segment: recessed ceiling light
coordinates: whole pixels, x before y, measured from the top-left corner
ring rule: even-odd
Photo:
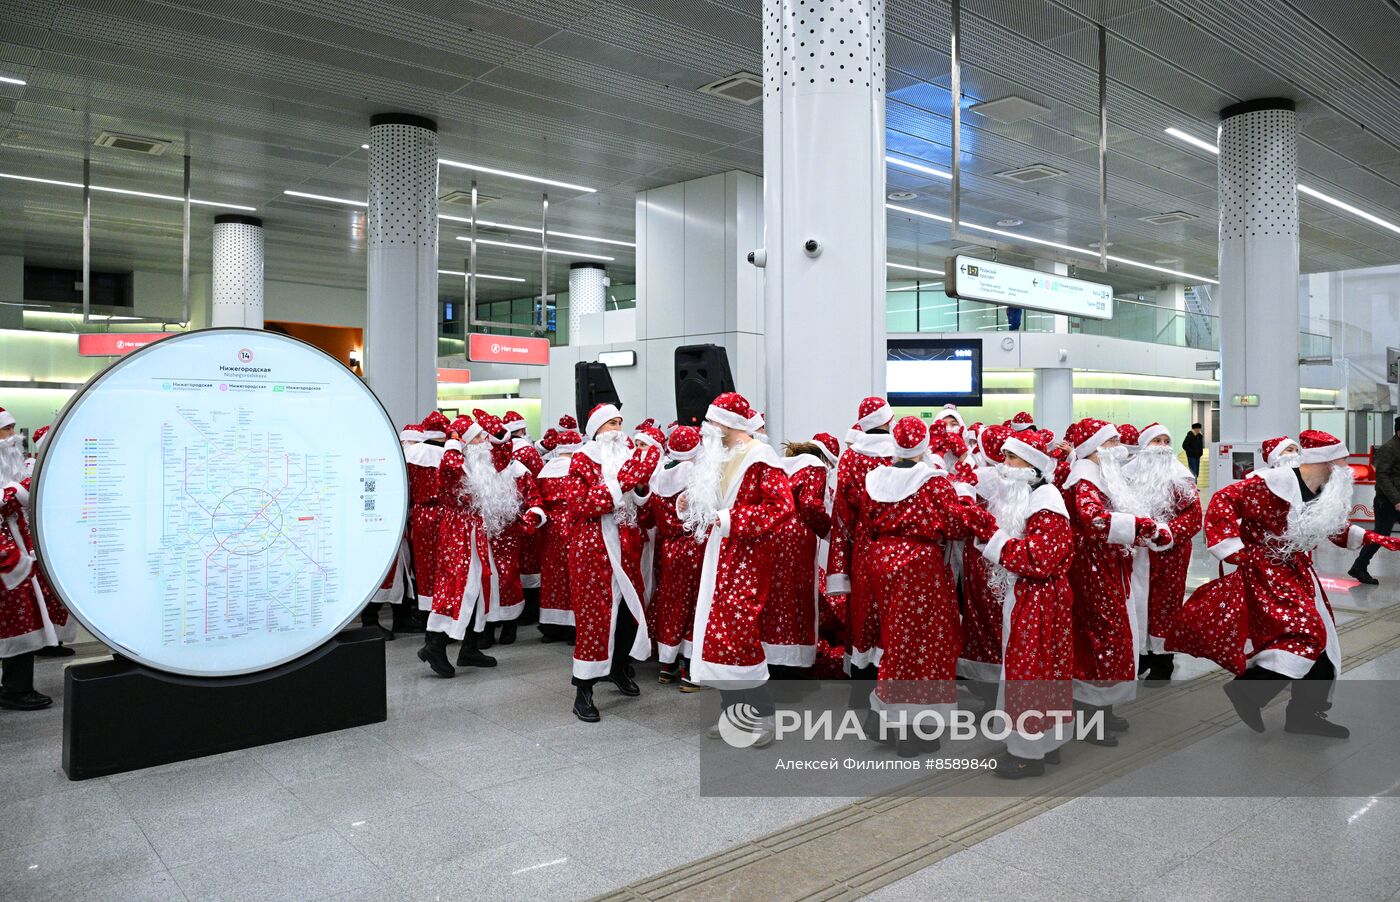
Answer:
[[[1067,172],[1042,163],[1032,165],[995,173],[996,177],[1021,184],[1025,184],[1047,179],[1065,176]]]
[[[1169,127],[1164,130],[1166,134],[1213,154],[1218,155],[1219,151],[1217,145],[1192,135],[1174,127]]]
[[[886,154],[885,159],[887,163],[901,168],[945,179],[951,180],[952,176],[950,172],[891,156]]]
[[[632,248],[636,247],[635,243],[614,239],[610,239],[555,230],[551,229],[548,233],[550,237],[557,237],[588,241]],[[479,227],[500,229],[508,231],[522,231],[541,235],[542,229],[538,227],[503,223],[485,220],[478,220]],[[471,217],[462,217],[445,214],[439,214],[439,219],[470,225]]]
[[[916,272],[942,276],[946,274],[944,271],[935,269],[892,263],[887,262],[887,268]]]
[[[1016,218],[1006,218],[997,220],[996,225],[1002,227],[1016,227],[1024,224],[1024,220]]]
[[[901,201],[915,200],[918,196],[917,193],[906,191],[897,191],[891,192],[887,195],[888,200]]]
[[[542,253],[544,249],[538,246],[525,245],[482,238],[477,238],[477,244],[526,251],[537,253]],[[548,252],[553,255],[573,257],[606,261],[615,261],[614,257],[578,251],[559,249],[551,247]],[[457,240],[471,242],[470,236],[457,236]]]
[[[439,158],[439,164],[448,166],[541,184],[554,186],[587,193],[596,193],[596,189],[571,183],[492,168],[479,165]]]
[[[306,199],[335,203],[359,207],[367,207],[367,202],[344,198],[335,197],[303,192],[291,190],[283,190],[284,195]]]
[[[0,76],[0,83],[22,86],[26,86],[26,81],[16,78],[4,76]]]
[[[155,199],[184,203],[183,197],[94,185],[90,185],[91,191]],[[0,173],[0,178],[80,189],[83,187],[81,183],[25,176],[7,173]],[[255,212],[256,208],[251,206],[214,202],[191,198],[190,203],[194,205],[251,212]]]
[[[1344,202],[1336,198],[1318,191],[1300,183],[1296,186],[1299,192],[1348,212],[1365,220],[1394,232],[1400,233],[1400,226]]]
[[[475,277],[479,280],[486,280],[501,281],[517,283],[522,283],[526,281],[525,278],[477,273]],[[466,277],[465,271],[456,271],[439,269],[437,272],[442,275],[446,275],[462,277]]]

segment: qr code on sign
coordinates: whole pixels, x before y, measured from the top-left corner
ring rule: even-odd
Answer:
[[[375,501],[374,497],[364,498],[364,512],[371,512],[375,511]]]
[[[363,479],[365,491],[371,493],[376,491],[376,479],[372,478]]]

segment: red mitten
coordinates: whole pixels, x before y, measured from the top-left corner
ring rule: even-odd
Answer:
[[[18,500],[16,487],[12,486],[8,486],[3,489],[3,496],[0,496],[0,512],[5,516],[16,516],[22,511],[22,506]]]
[[[1388,551],[1400,551],[1400,537],[1395,537],[1384,535],[1371,531],[1367,531],[1365,538],[1365,542],[1369,544],[1374,544]]]
[[[999,527],[995,518],[991,513],[979,506],[969,504],[964,509],[963,513],[969,527],[979,541],[986,542],[996,533]]]
[[[1165,547],[1171,545],[1174,539],[1172,532],[1169,526],[1165,524],[1158,524],[1158,530],[1156,535],[1152,540],[1152,544],[1158,547]]]
[[[1150,518],[1142,517],[1135,518],[1136,524],[1134,545],[1145,546],[1151,543],[1156,537],[1158,533],[1158,524]]]

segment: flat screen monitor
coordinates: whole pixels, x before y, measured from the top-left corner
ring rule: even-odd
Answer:
[[[982,401],[982,345],[980,339],[901,339],[887,339],[886,392],[890,405],[898,407],[938,407],[950,403],[962,406],[980,406]]]

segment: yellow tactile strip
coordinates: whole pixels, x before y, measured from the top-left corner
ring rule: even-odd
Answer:
[[[1114,760],[1107,768],[1089,755],[1067,756],[1065,764],[1027,785],[1036,794],[1023,796],[953,796],[954,786],[963,781],[995,778],[985,774],[946,772],[911,785],[906,796],[873,798],[850,804],[727,850],[634,883],[596,898],[600,900],[664,900],[683,895],[688,900],[854,900],[1151,762],[1230,726],[1238,719],[1218,687],[1227,679],[1222,671],[1191,680],[1183,691],[1206,694],[1220,712],[1202,723],[1196,713],[1188,724],[1171,712],[1181,694],[1147,693],[1121,711],[1134,720],[1133,739],[1149,738],[1140,751]],[[1360,615],[1338,628],[1349,670],[1400,647],[1400,606]]]

